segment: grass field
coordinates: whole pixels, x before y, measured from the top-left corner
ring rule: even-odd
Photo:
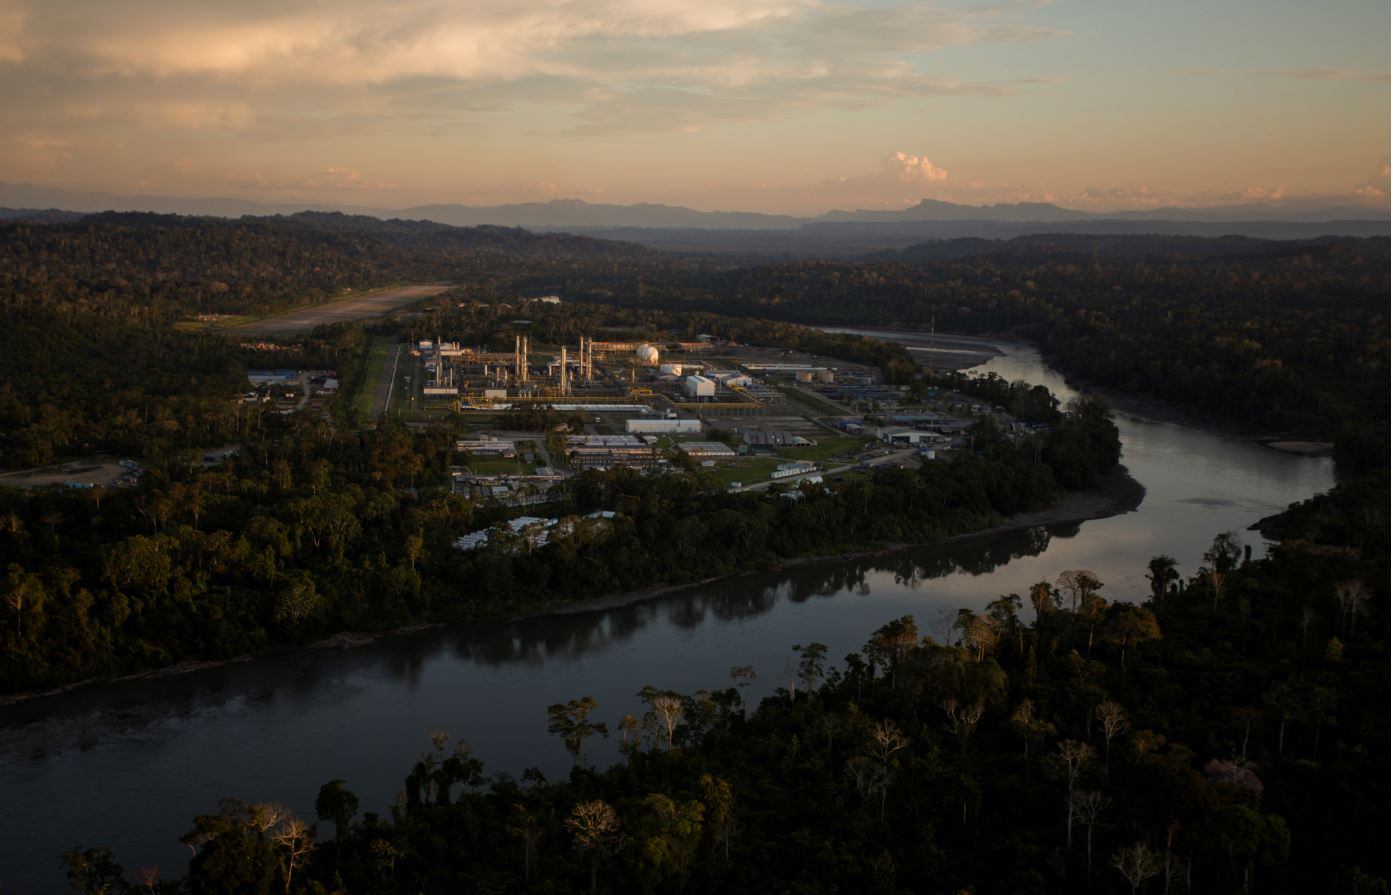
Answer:
[[[419,401],[412,401],[417,385],[417,358],[413,358],[407,350],[403,349],[395,370],[395,381],[390,391],[390,399],[384,414],[391,416],[402,416],[415,417],[417,410],[426,414],[426,407]],[[385,375],[392,376],[390,358]]]
[[[801,447],[781,448],[777,451],[779,457],[794,460],[803,460],[820,463],[827,462],[832,456],[854,454],[859,448],[868,443],[868,439],[831,436],[833,437],[819,437],[817,445]]]
[[[360,421],[370,419],[375,407],[378,385],[384,373],[384,364],[389,371],[396,349],[395,342],[388,337],[374,336],[370,345],[364,371],[352,400],[352,404]]]
[[[728,486],[737,481],[745,485],[767,480],[781,461],[777,458],[742,458],[710,469],[701,469],[703,473],[712,476],[717,483]]]
[[[778,390],[782,392],[792,400],[809,407],[823,415],[844,416],[850,415],[850,411],[806,390],[792,386],[777,386]]]
[[[498,475],[503,474],[528,475],[534,472],[533,467],[518,459],[496,458],[473,458],[467,463],[468,468],[477,475]]]

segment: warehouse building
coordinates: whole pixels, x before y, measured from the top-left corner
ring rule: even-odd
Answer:
[[[686,378],[685,393],[689,398],[714,398],[716,391],[716,383],[712,380],[700,375],[691,375]]]
[[[702,430],[702,422],[697,419],[663,418],[639,418],[626,420],[625,431],[629,434],[699,434]]]

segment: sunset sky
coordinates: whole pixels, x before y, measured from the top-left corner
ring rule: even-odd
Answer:
[[[1311,197],[1388,206],[1390,9],[1387,1],[1063,0],[1053,3],[837,2],[833,0],[370,0],[119,0],[0,0],[0,180],[116,193],[334,202],[390,208],[435,201],[486,204],[570,197],[607,202],[654,201],[703,208],[809,213],[835,208],[899,208],[926,197],[972,203],[1036,200],[1095,211]]]

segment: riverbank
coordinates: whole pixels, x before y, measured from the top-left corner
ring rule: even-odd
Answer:
[[[1060,375],[1071,388],[1101,397],[1116,411],[1146,421],[1192,427],[1285,453],[1307,456],[1327,456],[1333,454],[1335,443],[1306,438],[1294,433],[1275,434],[1258,432],[1238,424],[1232,418],[1193,411],[1155,398],[1126,393],[1061,370]],[[1027,346],[1044,356],[1044,352],[1035,340],[1018,331],[1012,331],[974,335],[941,332],[932,334],[920,331],[870,327],[859,329],[819,327],[829,332],[849,332],[900,344],[914,353],[921,366],[938,371],[969,371],[1005,354],[998,346],[1003,343]]]
[[[519,621],[538,617],[608,611],[636,604],[670,594],[681,592],[748,575],[775,572],[817,563],[836,563],[881,557],[924,546],[953,543],[1041,526],[1067,524],[1107,518],[1136,510],[1145,498],[1146,487],[1131,476],[1123,465],[1099,477],[1098,485],[1091,489],[1073,492],[1051,506],[1014,515],[996,526],[946,537],[931,542],[887,544],[865,550],[823,555],[808,555],[782,560],[764,569],[733,572],[692,582],[668,584],[597,597],[568,601],[509,616],[508,621]]]
[[[421,623],[379,631],[346,631],[309,643],[223,659],[185,661],[161,668],[110,677],[92,678],[42,690],[0,696],[0,709],[30,701],[59,696],[87,686],[154,680],[248,662],[266,656],[331,650],[340,651],[368,645],[386,638],[405,635],[449,624],[465,624],[501,620],[511,622],[551,616],[563,616],[616,609],[743,576],[781,571],[811,564],[844,562],[875,558],[933,544],[951,543],[1040,526],[1073,523],[1110,517],[1138,509],[1147,490],[1121,466],[1099,477],[1096,488],[1071,493],[1050,507],[1015,515],[992,527],[942,538],[932,542],[884,544],[858,551],[790,557],[764,568],[739,571],[688,582],[670,583],[608,595],[545,604],[499,617],[484,616],[453,623]]]

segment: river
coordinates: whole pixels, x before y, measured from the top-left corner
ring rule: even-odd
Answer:
[[[1139,510],[1106,519],[1007,533],[862,560],[824,562],[726,580],[618,609],[419,631],[343,651],[303,651],[164,678],[94,685],[0,709],[0,886],[4,893],[66,891],[58,854],[73,845],[109,845],[128,870],[157,865],[169,876],[182,875],[190,852],[177,842],[197,813],[214,812],[221,797],[283,801],[309,820],[320,784],[343,777],[367,810],[386,814],[407,772],[438,729],[470,740],[489,773],[538,767],[549,776],[565,775],[571,761],[559,740],[546,734],[546,705],[593,694],[612,729],[625,712],[641,713],[636,693],[645,683],[681,691],[730,686],[730,667],[751,664],[759,677],[745,693],[750,701],[789,681],[795,644],[826,642],[831,658],[858,650],[880,624],[908,613],[916,616],[921,631],[936,634],[957,607],[976,607],[1070,568],[1092,568],[1105,584],[1104,597],[1140,601],[1147,592],[1146,563],[1156,554],[1169,553],[1189,575],[1217,532],[1233,530],[1260,555],[1264,546],[1249,524],[1334,484],[1331,459],[1289,455],[1197,428],[1118,414],[1125,466],[1148,490]],[[1047,386],[1065,400],[1076,393],[1026,344],[996,343],[1002,353],[978,369]],[[605,764],[618,755],[614,739],[586,743],[590,762]]]

